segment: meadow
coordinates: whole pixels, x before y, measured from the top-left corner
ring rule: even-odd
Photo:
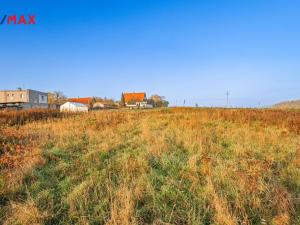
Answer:
[[[133,224],[178,225],[206,225],[259,224],[282,225],[300,225],[300,111],[261,109],[207,109],[171,108],[152,110],[122,110],[102,111],[76,115],[62,115],[55,111],[49,112],[28,112],[0,113],[0,224],[8,225],[59,224],[82,224],[129,225]]]

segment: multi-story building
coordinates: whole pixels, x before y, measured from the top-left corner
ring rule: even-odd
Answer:
[[[15,90],[4,90],[0,91],[0,108],[18,108],[22,109],[39,108],[48,108],[48,94],[43,92],[28,89],[26,90],[19,89]]]

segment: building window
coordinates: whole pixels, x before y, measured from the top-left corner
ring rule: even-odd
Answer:
[[[11,95],[7,94],[7,98],[8,97]]]
[[[23,94],[20,94],[20,95],[21,100],[24,96]]]
[[[44,96],[41,96],[42,101],[44,101]]]

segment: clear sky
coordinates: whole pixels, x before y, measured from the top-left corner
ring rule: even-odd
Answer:
[[[221,106],[226,104],[226,91],[230,91],[230,102],[232,106],[249,106],[268,105],[279,101],[300,98],[300,1],[294,0],[147,0],[105,0],[91,1],[75,0],[71,1],[61,0],[0,0],[0,18],[5,14],[34,14],[36,18],[36,26],[24,26],[0,25],[0,89],[13,89],[20,87],[47,91],[62,90],[68,97],[87,96],[111,97],[119,100],[122,91],[145,91],[148,95],[155,94],[163,95],[173,104],[182,105],[185,99],[187,105]]]

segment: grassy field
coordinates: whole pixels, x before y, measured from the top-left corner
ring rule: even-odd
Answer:
[[[66,117],[49,114],[34,120],[26,119],[9,123],[5,116],[0,114],[0,224],[18,224],[22,225],[45,224],[117,224],[121,225],[138,224],[154,224],[158,225],[175,224],[181,225],[188,224],[194,225],[207,224],[223,225],[240,224],[264,224],[277,225],[300,224],[300,111],[233,109],[174,109],[139,111],[104,111]]]

